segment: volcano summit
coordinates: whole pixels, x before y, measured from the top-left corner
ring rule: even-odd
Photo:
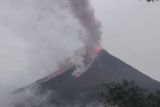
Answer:
[[[123,62],[106,51],[104,50],[100,50],[102,51],[98,51],[99,53],[91,63],[90,65],[86,65],[88,66],[82,74],[78,76],[73,75],[74,70],[75,71],[76,67],[74,66],[67,68],[64,72],[59,74],[55,73],[51,76],[42,79],[33,84],[32,86],[38,85],[41,93],[45,93],[49,90],[54,91],[58,97],[57,98],[53,97],[50,99],[50,103],[55,104],[59,104],[70,103],[81,102],[81,104],[85,104],[82,106],[85,107],[84,105],[89,102],[92,101],[101,101],[101,97],[100,94],[102,90],[101,89],[101,83],[119,82],[123,79],[128,80],[128,81],[135,80],[137,84],[141,87],[146,89],[150,91],[154,91],[160,89],[160,84],[159,82],[154,80],[148,76],[140,72],[129,65]],[[19,90],[23,90],[25,89],[21,89]]]

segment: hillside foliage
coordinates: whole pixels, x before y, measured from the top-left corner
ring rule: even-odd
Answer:
[[[116,107],[160,107],[160,91],[154,92],[148,92],[147,90],[140,88],[138,85],[137,86],[135,81],[129,81],[123,80],[122,82],[112,83],[107,84],[103,84],[103,90],[102,95],[105,105],[105,107],[111,106]]]

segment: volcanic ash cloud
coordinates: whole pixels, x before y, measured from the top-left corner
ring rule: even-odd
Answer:
[[[102,33],[100,29],[101,25],[99,21],[98,22],[96,18],[95,17],[94,12],[90,5],[90,2],[87,0],[71,0],[71,5],[72,11],[75,17],[78,18],[78,19],[80,23],[83,27],[84,28],[86,33],[86,37],[84,41],[84,42],[86,46],[89,50],[88,51],[100,46],[101,34]]]

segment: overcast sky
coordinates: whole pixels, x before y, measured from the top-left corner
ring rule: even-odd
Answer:
[[[102,23],[103,34],[102,39],[103,44],[102,42],[104,48],[117,57],[121,59],[139,70],[146,74],[147,74],[160,81],[160,11],[160,3],[157,2],[153,3],[147,3],[143,1],[139,0],[91,0],[91,1],[96,12],[96,15],[98,18]]]
[[[78,34],[85,36],[81,33],[78,32],[81,27],[81,25],[77,22],[76,18],[73,18],[69,9],[62,8],[68,1],[52,0],[13,0],[0,0],[0,85],[8,85],[12,86],[17,87],[31,83],[36,80],[50,74],[58,68],[58,64],[62,62],[66,58],[72,56],[73,52],[83,46],[83,42],[79,39]],[[160,81],[160,37],[160,11],[160,3],[148,3],[138,0],[91,0],[91,3],[95,11],[96,16],[101,23],[102,21],[102,46],[113,55],[117,57],[136,68],[142,72]]]

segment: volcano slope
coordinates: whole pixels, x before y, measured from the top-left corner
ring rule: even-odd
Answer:
[[[83,74],[78,77],[72,75],[73,71],[74,71],[74,67],[71,68],[67,70],[63,73],[56,76],[55,77],[46,79],[47,77],[44,79],[39,80],[36,82],[40,87],[41,92],[44,93],[48,91],[49,90],[54,90],[54,92],[58,93],[58,98],[51,98],[51,103],[55,103],[59,104],[63,101],[64,102],[72,102],[70,103],[77,102],[83,102],[83,104],[84,104],[90,101],[101,101],[101,83],[119,82],[123,79],[130,81],[135,80],[137,84],[141,87],[146,89],[150,91],[154,91],[160,89],[160,84],[159,82],[140,72],[129,65],[123,62],[110,54],[106,51],[102,50],[95,59],[91,65]]]

